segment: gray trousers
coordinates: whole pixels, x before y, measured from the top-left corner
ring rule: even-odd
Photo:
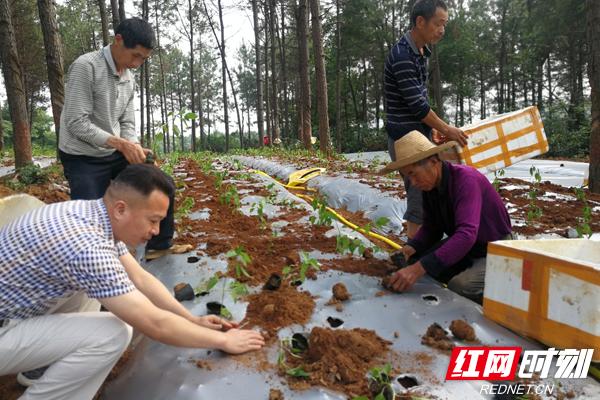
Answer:
[[[129,344],[133,329],[109,312],[98,312],[100,304],[80,292],[69,298],[61,299],[46,315],[20,320],[10,320],[8,324],[0,328],[0,376],[26,371],[49,365],[48,369],[40,379],[23,393],[19,400],[81,400],[92,399],[113,367]]]
[[[448,288],[454,292],[462,296],[470,299],[482,305],[485,281],[486,265],[486,257],[483,258],[478,258],[473,261],[473,265],[450,279],[447,284]]]
[[[412,186],[409,179],[403,177],[403,180],[407,198],[407,208],[403,217],[407,221],[420,225],[423,223],[423,208],[422,191],[416,187]],[[392,161],[396,160],[394,148],[394,140],[388,136],[388,151]]]

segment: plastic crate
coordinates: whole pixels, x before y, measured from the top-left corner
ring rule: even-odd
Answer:
[[[488,245],[483,310],[485,316],[508,328],[521,334],[538,340],[546,345],[559,348],[595,348],[594,360],[600,359],[600,242],[583,239],[560,239],[556,240],[526,240],[493,242]]]

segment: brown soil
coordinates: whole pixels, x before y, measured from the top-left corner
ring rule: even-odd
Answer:
[[[276,331],[282,328],[296,323],[303,324],[309,321],[315,307],[315,303],[309,292],[296,290],[298,289],[285,283],[277,290],[264,290],[256,294],[249,295],[246,299],[249,303],[247,310],[246,316],[242,324],[247,322],[249,326],[259,326],[266,330],[270,337],[274,338]]]
[[[429,326],[426,333],[422,338],[421,343],[428,346],[438,349],[443,350],[450,350],[455,346],[451,340],[448,336],[445,330],[437,323],[433,323],[433,324]]]
[[[372,226],[373,222],[364,216],[364,212],[349,212],[346,208],[336,209],[336,212],[346,219],[359,227],[363,227]],[[383,241],[380,240],[369,235],[365,235],[368,239],[376,245],[383,249],[392,252],[393,248]],[[405,240],[399,236],[395,235],[393,232],[388,234],[384,235],[391,240],[401,245],[405,244]],[[368,253],[364,258],[369,258]]]
[[[351,296],[346,287],[343,283],[336,283],[333,287],[332,289],[333,297],[335,300],[341,301],[345,301],[351,298]]]
[[[245,267],[251,276],[247,281],[250,285],[262,285],[272,273],[282,274],[282,268],[288,265],[298,266],[300,262],[298,254],[301,251],[316,250],[334,254],[336,250],[336,237],[324,237],[331,227],[312,225],[297,222],[300,218],[310,215],[306,210],[286,208],[277,218],[267,220],[266,226],[261,227],[255,216],[245,216],[235,210],[231,206],[219,203],[219,197],[228,185],[224,183],[218,191],[215,187],[215,177],[209,174],[204,174],[192,160],[185,160],[182,167],[193,179],[179,196],[178,202],[188,196],[196,199],[192,211],[206,208],[210,208],[210,218],[206,220],[192,220],[184,216],[177,225],[179,235],[175,242],[182,244],[187,243],[197,246],[202,243],[207,243],[207,248],[198,253],[215,256],[240,246],[251,256],[252,262]],[[352,273],[362,273],[373,276],[383,276],[395,268],[389,261],[372,258],[359,258],[347,257],[341,259],[322,261],[321,270],[334,269]],[[281,220],[289,223],[282,229],[283,235],[274,238],[270,223]],[[233,265],[234,261],[230,260],[229,276],[235,277]],[[260,189],[248,187],[248,189],[258,191],[247,194],[255,195]],[[314,277],[314,270],[308,272],[308,278]],[[199,231],[206,235],[198,235]]]
[[[70,200],[70,198],[67,181],[62,172],[62,167],[55,167],[48,175],[49,182],[47,183],[31,185],[26,186],[20,193],[26,193],[35,197],[48,204],[63,201]],[[17,193],[7,186],[7,182],[14,179],[14,175],[0,178],[0,198]]]
[[[5,400],[15,400],[19,398],[24,392],[25,388],[18,384],[16,379],[16,375],[7,375],[5,376],[0,376],[0,399]]]
[[[208,361],[202,360],[197,360],[196,359],[195,364],[197,368],[206,370],[210,371],[212,370],[212,366],[211,365]]]
[[[554,233],[567,237],[568,228],[576,228],[580,223],[584,205],[581,200],[577,200],[573,189],[560,186],[547,181],[539,184],[535,203],[542,211],[542,216],[530,222],[526,225],[513,227],[513,231],[528,236],[544,233]],[[505,203],[509,202],[515,205],[516,210],[510,214],[511,218],[526,221],[530,202],[528,195],[532,187],[532,183],[517,179],[508,178],[502,179],[499,192]],[[591,209],[600,206],[600,195],[591,193],[585,188],[585,195]],[[592,217],[589,225],[593,232],[600,232],[600,210],[592,212]],[[509,190],[501,188],[507,185],[516,185],[523,186],[526,188]],[[553,194],[571,196],[573,200],[556,199]],[[542,197],[554,198],[554,201]]]
[[[473,341],[477,340],[473,327],[466,322],[462,320],[453,320],[450,325],[449,329],[456,338],[460,340]]]
[[[284,397],[282,392],[278,389],[270,389],[269,394],[269,400],[284,400]]]
[[[379,337],[374,331],[364,329],[338,330],[316,327],[310,332],[309,349],[298,358],[294,357],[288,357],[286,362],[290,368],[300,366],[311,375],[307,378],[298,378],[287,375],[284,370],[279,372],[286,377],[291,388],[301,390],[313,386],[321,386],[347,394],[351,397],[369,394],[366,375],[370,368],[384,365],[389,352],[389,347],[391,343]]]

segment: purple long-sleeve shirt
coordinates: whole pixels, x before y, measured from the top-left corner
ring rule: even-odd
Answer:
[[[427,272],[434,277],[444,274],[467,255],[476,246],[486,248],[488,242],[502,239],[511,233],[511,225],[509,216],[500,196],[485,176],[472,167],[442,162],[442,180],[440,186],[423,194],[424,221],[416,236],[407,243],[419,253],[425,252],[440,240],[445,232],[449,239],[436,250],[419,259]]]

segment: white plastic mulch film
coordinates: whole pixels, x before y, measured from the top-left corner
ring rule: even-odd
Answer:
[[[539,344],[527,340],[484,318],[478,305],[442,287],[430,278],[424,277],[408,292],[401,294],[376,295],[382,289],[378,278],[336,271],[318,272],[317,280],[306,280],[298,289],[309,292],[315,297],[316,307],[311,319],[305,326],[296,325],[282,329],[278,334],[281,339],[298,332],[308,332],[315,326],[331,328],[326,319],[331,316],[342,320],[343,324],[336,329],[366,328],[376,331],[379,336],[392,342],[391,350],[399,354],[401,372],[415,377],[419,385],[411,388],[426,398],[447,399],[472,399],[493,397],[480,394],[481,381],[444,381],[449,361],[448,355],[421,344],[421,337],[432,323],[436,322],[447,329],[452,320],[464,319],[472,325],[482,345],[501,346],[520,346],[526,349],[542,349]],[[314,400],[347,399],[346,395],[317,387],[304,391],[291,391],[276,371],[278,348],[275,344],[264,350],[264,354],[256,353],[233,357],[214,350],[179,348],[162,344],[144,337],[135,346],[133,355],[118,377],[107,385],[102,399],[157,400],[212,399],[268,399],[270,388],[282,390],[285,400],[298,399]],[[330,206],[337,207],[343,204],[350,210],[365,209],[373,215],[394,217],[400,225],[403,208],[402,203],[372,189],[368,190],[350,179],[321,176],[310,181],[309,185],[327,194]],[[194,287],[218,271],[224,272],[227,268],[227,260],[224,253],[215,257],[199,256],[191,260],[185,255],[167,255],[144,266],[169,288],[180,282],[188,282]],[[223,278],[209,294],[181,303],[195,315],[206,314],[206,302],[219,301],[230,310],[235,320],[243,319],[248,304],[241,301],[235,302],[228,292],[220,289],[225,283]],[[248,167],[262,170],[283,182],[294,169],[266,160],[238,157]],[[324,304],[331,298],[331,288],[337,282],[343,282],[352,296],[340,313],[333,306]],[[565,381],[562,388],[576,387],[581,394],[583,386],[590,399],[600,395],[597,384],[591,379]],[[278,185],[273,186],[282,198],[292,199],[308,210],[312,210],[310,205]],[[275,367],[265,370],[257,368],[254,360],[265,357]],[[318,259],[334,259],[341,256],[313,251],[309,255]],[[261,201],[260,196],[247,196],[240,199],[245,209],[253,202]],[[258,185],[266,186],[273,180],[257,174]],[[394,388],[399,394],[407,391],[394,378]],[[417,354],[432,359],[427,365],[421,365]],[[272,212],[286,212],[283,208]],[[199,359],[201,368],[195,365]],[[377,256],[387,256],[378,252]]]

